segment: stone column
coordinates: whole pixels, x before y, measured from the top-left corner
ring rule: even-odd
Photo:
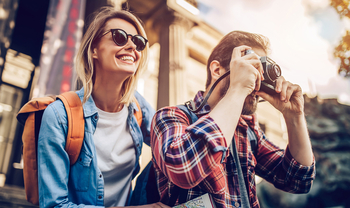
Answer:
[[[165,106],[181,104],[185,102],[185,95],[187,92],[185,72],[186,66],[186,60],[188,56],[188,50],[185,43],[185,39],[187,32],[193,24],[192,22],[179,14],[175,12],[168,12],[166,16],[162,16],[162,25],[159,33],[160,53],[159,75],[158,80],[158,96],[157,107],[158,109]]]

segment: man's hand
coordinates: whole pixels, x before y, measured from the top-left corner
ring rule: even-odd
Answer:
[[[160,202],[158,202],[156,203],[147,205],[139,206],[137,207],[142,208],[170,208],[170,207]]]
[[[263,70],[260,58],[257,54],[254,53],[246,55],[243,54],[245,50],[251,49],[252,48],[244,45],[234,48],[231,59],[230,66],[230,88],[235,89],[240,89],[246,90],[247,96],[255,90],[258,91],[260,88],[260,84],[263,79]]]
[[[313,156],[310,139],[308,133],[306,122],[304,115],[304,101],[301,88],[299,85],[293,84],[287,81],[282,77],[277,80],[276,87],[276,92],[281,93],[277,95],[272,96],[264,92],[257,92],[256,94],[260,96],[264,99],[270,103],[278,110],[282,113],[285,119],[288,133],[288,144],[290,152],[295,159],[297,161],[301,164],[306,166],[310,166],[313,162]]]
[[[263,78],[262,74],[263,70],[261,62],[258,55],[254,53],[252,54],[244,55],[244,51],[252,48],[247,46],[240,46],[233,49],[230,65],[230,85],[225,95],[221,98],[217,95],[212,96],[208,101],[210,104],[211,99],[215,100],[216,104],[211,105],[212,110],[209,114],[214,120],[221,130],[228,145],[230,145],[239,119],[241,114],[246,97],[255,90],[259,90],[261,81]],[[213,67],[211,70],[214,72],[218,67]],[[227,71],[222,66],[220,71]],[[215,64],[214,60],[211,64]],[[218,102],[216,98],[220,98]]]
[[[127,206],[130,208],[172,208],[160,202],[158,202],[156,203],[150,204],[138,206]],[[113,208],[120,208],[118,207],[110,207]]]
[[[280,94],[273,96],[261,91],[255,93],[270,103],[278,110],[283,114],[285,118],[290,118],[291,116],[302,115],[304,110],[304,101],[301,87],[299,85],[290,83],[291,82],[284,80],[286,79],[282,76],[277,79],[276,84],[276,92]]]

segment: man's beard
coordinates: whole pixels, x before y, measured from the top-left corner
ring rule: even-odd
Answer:
[[[242,111],[241,115],[250,115],[254,114],[257,108],[257,104],[258,102],[259,96],[255,95],[254,91],[253,93],[252,93],[246,97]]]
[[[258,100],[259,100],[259,96],[255,95],[255,91],[252,92],[254,93],[249,94],[245,99],[243,107],[241,114],[244,115],[250,115],[254,114],[257,108]],[[220,98],[223,98],[225,95],[230,85],[230,81],[229,77],[227,77],[222,80],[224,83],[222,87],[220,89]]]

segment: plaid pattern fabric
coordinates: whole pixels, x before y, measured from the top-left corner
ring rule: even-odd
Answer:
[[[206,104],[201,111],[197,113],[199,120],[190,125],[186,115],[176,107],[166,107],[159,110],[153,118],[151,136],[151,144],[158,185],[158,190],[162,199],[170,197],[174,184],[185,189],[189,189],[187,201],[206,193],[211,193],[217,207],[240,207],[241,202],[237,171],[231,154],[220,129],[209,115],[210,107]],[[256,208],[260,207],[256,193],[255,173],[273,184],[278,188],[291,193],[305,193],[310,190],[315,174],[315,166],[303,166],[294,159],[287,148],[283,150],[272,144],[265,136],[257,122],[256,115],[240,117],[235,133],[235,139],[251,207]],[[257,151],[255,156],[252,152],[247,133],[248,125],[252,128],[258,137]],[[194,100],[198,108],[203,98],[203,92],[198,92]]]

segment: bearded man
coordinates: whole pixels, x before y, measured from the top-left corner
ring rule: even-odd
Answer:
[[[217,207],[260,207],[256,193],[255,174],[272,183],[276,188],[293,193],[307,193],[310,189],[315,176],[315,163],[307,128],[304,112],[304,102],[301,87],[287,81],[281,75],[275,82],[275,93],[271,94],[259,90],[264,77],[264,72],[260,57],[267,56],[269,49],[269,42],[267,38],[261,35],[240,31],[233,31],[225,36],[213,50],[207,62],[207,80],[205,92],[199,91],[194,98],[194,106],[198,108],[216,81],[229,70],[231,74],[220,81],[201,110],[195,113],[199,120],[192,123],[183,111],[176,107],[166,107],[158,110],[152,121],[151,132],[151,144],[158,188],[161,199],[164,202],[177,192],[176,186],[187,190],[186,200],[190,200],[208,192]],[[288,133],[288,144],[285,149],[281,149],[269,141],[259,126],[255,112],[260,97],[267,101],[279,111],[281,112],[285,119]],[[256,147],[252,147],[251,138],[251,131],[256,138]],[[239,170],[241,170],[244,179],[239,178]],[[248,50],[253,50],[254,53],[244,54]],[[239,159],[234,158],[236,152],[230,150],[235,149]],[[247,196],[244,202],[244,192]],[[176,205],[181,201],[177,200]],[[242,181],[244,186],[240,186]]]

